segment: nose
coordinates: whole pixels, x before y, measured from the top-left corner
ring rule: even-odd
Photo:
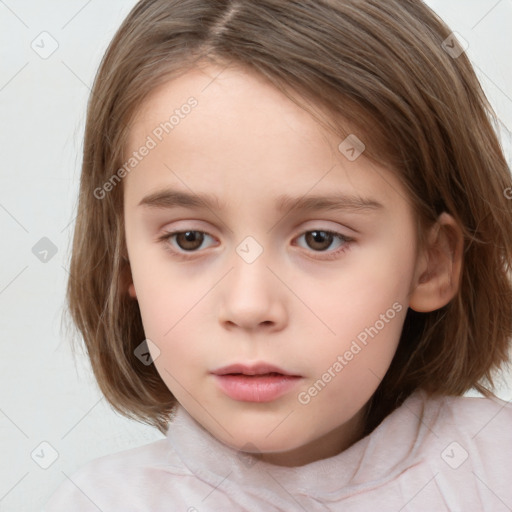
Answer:
[[[232,329],[237,327],[246,330],[256,330],[277,331],[282,329],[287,323],[287,317],[286,290],[273,271],[268,268],[264,257],[260,256],[256,261],[249,263],[237,257],[238,261],[234,260],[234,267],[222,282],[220,302],[219,321],[225,328]]]

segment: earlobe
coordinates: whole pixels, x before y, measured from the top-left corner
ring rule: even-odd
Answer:
[[[120,279],[120,284],[123,295],[127,293],[133,300],[137,298],[131,271],[131,267],[129,262],[125,257],[124,262],[122,267]]]
[[[133,283],[131,283],[128,288],[128,292],[131,298],[137,298],[135,288]]]
[[[418,259],[416,276],[409,302],[409,307],[418,312],[430,312],[441,308],[450,302],[455,296],[458,291],[462,268],[463,242],[463,234],[461,228],[452,216],[447,213],[442,213],[435,224],[431,229],[428,236],[426,245]]]

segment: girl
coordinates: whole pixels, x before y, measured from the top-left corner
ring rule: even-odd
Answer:
[[[46,511],[142,511],[511,510],[512,407],[493,396],[493,376],[507,360],[512,330],[512,181],[492,123],[495,119],[460,43],[443,22],[419,0],[216,0],[142,0],[136,5],[115,36],[101,64],[89,102],[77,223],[75,230],[68,294],[71,316],[83,336],[98,384],[115,410],[158,428],[166,438],[145,446],[97,459],[66,479],[46,506]],[[473,387],[486,398],[462,397]]]

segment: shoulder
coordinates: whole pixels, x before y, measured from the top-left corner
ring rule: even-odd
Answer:
[[[480,398],[464,396],[429,395],[424,390],[416,390],[402,405],[387,417],[371,436],[375,440],[386,441],[381,443],[378,452],[382,451],[382,460],[388,460],[388,445],[401,454],[396,460],[406,460],[411,464],[428,461],[433,465],[445,462],[450,464],[450,457],[454,452],[460,459],[473,455],[470,460],[493,463],[493,460],[502,460],[504,455],[512,452],[512,403],[495,398]]]
[[[54,512],[72,509],[76,512],[85,512],[101,510],[117,510],[124,507],[130,510],[148,510],[148,492],[161,486],[163,482],[170,493],[174,492],[173,481],[178,486],[182,478],[187,478],[190,474],[182,464],[166,438],[145,445],[95,459],[86,464],[70,475],[63,474],[64,479],[44,508],[42,512]]]
[[[408,401],[408,410],[414,413],[425,435],[424,439],[427,445],[435,440],[442,442],[451,439],[462,446],[466,446],[472,450],[481,452],[482,457],[493,456],[500,449],[512,449],[512,403],[496,398],[460,396],[430,396],[423,392],[417,392]]]
[[[439,403],[440,425],[466,436],[470,436],[476,443],[490,441],[494,443],[498,440],[512,445],[512,403],[497,398],[471,397],[466,396],[460,397],[448,396],[435,400]]]
[[[172,448],[166,439],[162,439],[138,447],[100,457],[91,461],[79,469],[75,474],[75,478],[80,481],[92,480],[93,479],[98,481],[116,475],[122,476],[125,483],[128,478],[139,480],[145,478],[147,473],[156,469],[173,472],[179,472],[182,467]],[[121,480],[117,478],[113,482]]]
[[[372,461],[380,454],[381,467],[389,472],[386,481],[399,503],[413,501],[420,508],[420,502],[430,504],[429,510],[443,510],[447,507],[451,510],[502,510],[503,503],[512,503],[512,487],[509,482],[512,471],[512,404],[499,399],[452,396],[433,396],[421,391],[416,391],[375,430],[373,442],[369,444]]]
[[[436,478],[436,484],[442,487],[442,482],[447,482],[453,489],[457,489],[469,496],[475,493],[473,500],[482,499],[484,503],[496,502],[497,496],[506,501],[512,500],[512,488],[509,481],[512,470],[512,461],[510,457],[512,450],[512,403],[495,398],[486,398],[445,396],[441,398],[431,398],[426,400],[428,434],[424,438],[418,453],[431,469]]]
[[[459,434],[464,436],[469,435],[476,439],[482,432],[482,438],[497,435],[506,440],[512,441],[512,432],[510,428],[512,421],[512,401],[507,401],[497,398],[475,397],[471,396],[431,395],[422,390],[416,390],[397,411],[397,417],[404,418],[410,418],[411,412],[419,422],[432,431],[441,430]]]

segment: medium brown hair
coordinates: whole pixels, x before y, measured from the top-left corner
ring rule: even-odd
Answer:
[[[142,0],[135,6],[116,33],[102,61],[89,99],[77,217],[73,242],[67,296],[70,315],[81,334],[98,384],[110,403],[118,412],[165,431],[176,401],[153,365],[144,365],[133,353],[145,338],[138,303],[127,295],[126,284],[129,272],[124,231],[122,182],[99,200],[94,192],[121,168],[130,122],[154,88],[205,61],[244,66],[264,77],[308,111],[308,102],[329,112],[328,120],[320,118],[344,137],[346,124],[366,145],[365,156],[388,166],[401,180],[417,215],[420,243],[425,229],[445,210],[459,223],[464,235],[464,260],[458,294],[443,308],[426,314],[408,310],[397,352],[369,407],[365,432],[369,432],[413,391],[421,387],[428,392],[459,395],[474,387],[489,397],[493,388],[493,373],[508,360],[508,347],[512,334],[512,201],[505,198],[512,180],[495,131],[497,121],[465,53],[457,57],[447,50],[454,45],[450,29],[420,0]]]

